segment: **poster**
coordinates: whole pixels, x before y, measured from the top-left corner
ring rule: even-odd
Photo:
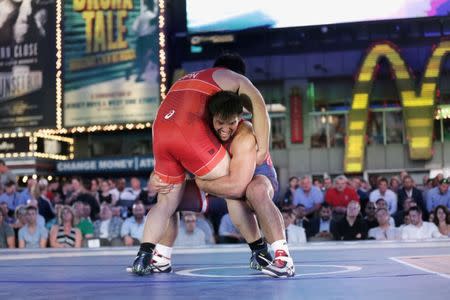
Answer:
[[[19,127],[55,127],[56,122],[55,85],[55,65],[56,57],[55,34],[55,13],[56,9],[55,0],[0,0],[0,129],[15,129]]]
[[[70,0],[65,2],[64,11],[65,26],[64,33],[64,92],[63,117],[64,127],[149,122],[154,119],[159,102],[159,78],[158,9],[157,0],[105,0],[101,1],[87,0]]]

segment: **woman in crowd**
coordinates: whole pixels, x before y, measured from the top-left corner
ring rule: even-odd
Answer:
[[[446,206],[442,205],[438,205],[440,206],[437,206],[434,212],[434,222],[438,228],[441,234],[450,237],[450,225],[449,212]]]
[[[50,236],[50,246],[53,248],[67,248],[65,247],[74,248],[80,248],[82,243],[82,237],[81,233],[79,229],[75,227],[75,215],[71,207],[65,205],[61,210],[58,219],[58,224],[53,225],[51,229]]]

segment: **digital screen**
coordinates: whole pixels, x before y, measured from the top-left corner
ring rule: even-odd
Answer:
[[[189,33],[197,33],[241,30],[258,27],[269,28],[277,28],[307,26],[367,21],[426,17],[431,16],[446,16],[450,14],[450,0],[324,0],[299,0],[295,1],[289,0],[234,0],[220,1],[186,0],[187,14],[187,25]]]

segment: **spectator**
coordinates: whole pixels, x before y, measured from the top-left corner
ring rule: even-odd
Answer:
[[[369,201],[369,193],[367,190],[363,189],[363,183],[364,181],[359,177],[353,177],[350,182],[351,187],[355,190],[359,198],[361,207],[361,211],[365,213],[366,206]]]
[[[369,230],[378,226],[379,226],[379,224],[376,217],[376,207],[374,202],[368,202],[366,206],[366,214],[365,218],[364,218],[367,224],[367,226]]]
[[[324,203],[321,208],[319,212],[319,217],[314,218],[310,221],[309,228],[307,232],[308,237],[311,240],[332,240],[333,238],[332,231],[333,233],[332,224],[333,226],[333,221],[331,217],[332,213],[330,206],[326,203]]]
[[[388,182],[386,178],[383,177],[378,180],[378,189],[376,189],[370,193],[369,198],[370,202],[375,202],[379,199],[382,198],[386,201],[390,215],[394,214],[397,210],[397,196],[394,192],[389,189],[388,188]]]
[[[26,206],[24,205],[19,205],[16,209],[14,213],[15,222],[11,225],[15,233],[15,239],[17,243],[16,245],[18,248],[18,234],[19,230],[27,224],[27,213]]]
[[[319,187],[319,190],[323,191],[324,188],[322,180],[319,178],[317,178],[313,180],[313,185],[317,187],[318,189]]]
[[[450,200],[449,183],[450,183],[449,179],[445,178],[446,179],[441,179],[438,186],[428,191],[426,195],[426,202],[427,210],[429,213],[433,212],[436,207],[440,205],[445,205],[448,209],[450,206]]]
[[[118,200],[112,192],[111,194],[111,189],[108,181],[106,180],[105,180],[101,182],[100,186],[100,190],[98,194],[98,198],[101,206],[104,202],[105,203],[115,206],[116,205]]]
[[[186,213],[183,215],[183,219],[185,226],[182,228],[180,228],[179,232],[174,244],[176,246],[188,247],[197,246],[201,246],[206,245],[206,237],[203,231],[196,227],[196,217],[194,213]]]
[[[64,206],[63,204],[55,204],[55,217],[50,220],[46,223],[46,227],[50,232],[53,225],[58,224],[59,224],[58,217],[59,216],[60,216],[61,211]]]
[[[360,206],[359,202],[355,201],[350,201],[347,206],[346,211],[346,216],[339,221],[337,221],[334,231],[334,238],[337,240],[342,240],[346,241],[353,240],[360,240],[367,239],[367,235],[368,231],[367,229],[367,225],[360,215]]]
[[[402,170],[400,173],[400,181],[403,183],[405,177],[410,175],[408,173],[406,170]]]
[[[100,239],[100,246],[124,246],[120,235],[123,222],[121,218],[114,216],[112,216],[112,211],[110,205],[105,202],[101,205],[100,214],[100,219],[94,222],[94,238]]]
[[[7,202],[3,201],[4,202],[0,202],[0,213],[3,213],[3,217],[4,217],[3,221],[10,225],[15,223],[15,219],[13,216],[9,216],[8,213],[9,211]]]
[[[36,219],[37,225],[40,227],[45,227],[46,222],[45,221],[44,217],[38,213],[37,212]],[[38,201],[36,199],[32,198],[27,201],[27,207],[30,206],[32,206],[36,208],[37,211],[38,209]]]
[[[285,193],[281,204],[280,207],[290,207],[294,206],[294,196],[299,184],[299,180],[298,177],[294,176],[290,178],[289,179],[289,185],[286,192]]]
[[[20,192],[20,195],[22,199],[22,202],[26,203],[26,201],[32,198],[34,198],[32,194],[33,190],[37,183],[36,179],[35,179],[31,177],[27,179],[27,187]]]
[[[219,243],[240,243],[244,240],[242,236],[236,227],[234,226],[228,213],[222,216],[219,228]]]
[[[48,232],[46,228],[37,224],[37,208],[33,206],[29,206],[25,208],[27,212],[26,216],[27,220],[27,224],[19,230],[19,236],[18,240],[19,244],[19,248],[45,248],[47,244]]]
[[[133,216],[126,219],[123,224],[121,230],[121,236],[124,242],[125,246],[139,246],[143,235],[144,226],[145,222],[145,206],[141,203],[135,203],[132,207]]]
[[[294,210],[294,211],[296,218],[294,222],[295,225],[301,227],[305,228],[305,232],[309,230],[309,220],[306,216],[306,212],[305,208],[302,204],[298,204]]]
[[[35,184],[32,190],[33,198],[37,200],[38,210],[39,208],[39,214],[43,216],[45,220],[46,223],[51,220],[55,218],[55,214],[52,205],[50,201],[47,197],[48,188],[48,184],[47,180],[43,179],[42,179],[36,184]]]
[[[401,187],[401,183],[399,178],[396,176],[392,176],[390,180],[389,185],[390,190],[397,194]]]
[[[438,228],[440,233],[445,236],[450,237],[450,217],[448,209],[444,205],[440,205],[436,207],[434,215],[435,215],[434,222],[434,223]]]
[[[285,227],[286,235],[286,241],[287,241],[289,245],[293,245],[306,243],[306,238],[305,229],[301,227],[294,225],[295,215],[292,209],[285,209],[281,211],[283,218]]]
[[[395,222],[395,226],[398,227],[405,223],[404,222],[405,215],[408,215],[409,208],[410,208],[417,205],[416,201],[412,198],[405,198],[403,202],[403,206],[402,210],[398,210],[393,216]]]
[[[379,208],[376,212],[376,217],[378,226],[370,229],[367,236],[371,239],[380,240],[400,240],[402,236],[401,234],[401,230],[390,225],[389,221],[390,217],[387,208]]]
[[[313,216],[315,212],[319,209],[323,201],[323,194],[320,189],[312,185],[312,180],[310,176],[302,176],[300,180],[300,185],[298,189],[296,189],[293,200],[293,204],[296,206],[300,204],[304,205],[306,217]]]
[[[96,220],[100,210],[99,203],[97,199],[90,193],[82,183],[81,179],[77,178],[73,178],[75,179],[72,179],[72,185],[76,187],[77,187],[76,194],[77,194],[73,201],[72,200],[72,204],[76,201],[80,201],[90,206],[89,215],[85,217],[90,217],[90,220]]]
[[[77,201],[73,203],[73,209],[75,216],[76,223],[75,221],[76,226],[80,231],[84,240],[88,239],[93,238],[94,234],[94,227],[92,222],[90,218],[90,205],[81,201]]]
[[[149,178],[147,184],[147,188],[142,190],[141,191],[137,198],[139,200],[143,203],[147,211],[148,210],[157,202],[157,193],[153,186],[152,185]]]
[[[15,248],[15,236],[14,231],[11,227],[10,225],[5,222],[4,212],[0,210],[0,248]]]
[[[386,200],[382,198],[379,198],[375,203],[376,210],[377,209],[382,208],[386,208],[388,211],[388,206]],[[394,227],[395,227],[395,221],[392,216],[391,218],[390,216],[389,221],[390,225]]]
[[[207,244],[215,244],[214,231],[212,227],[212,225],[205,217],[202,213],[196,213],[196,227],[203,231],[205,235]],[[183,220],[180,223],[180,228],[184,228],[185,225]]]
[[[446,237],[440,233],[438,227],[433,223],[427,222],[422,220],[422,213],[419,207],[411,207],[408,212],[411,224],[408,225],[402,228],[402,239],[407,240],[415,240]]]
[[[16,177],[9,169],[6,165],[5,161],[1,159],[0,160],[0,184],[3,188],[8,182],[11,182],[16,183]]]
[[[136,177],[132,177],[130,181],[130,183],[131,187],[127,187],[123,192],[120,197],[119,204],[121,206],[127,206],[125,207],[130,208],[133,206],[134,202],[138,197],[142,191],[141,186],[140,180]]]
[[[359,202],[359,198],[356,192],[353,188],[348,187],[347,184],[348,180],[344,175],[340,175],[334,179],[334,187],[327,190],[325,196],[325,201],[329,204],[332,209],[333,213],[333,218],[337,221],[344,216],[347,206],[350,201],[354,201]]]
[[[80,230],[75,227],[75,214],[70,206],[65,205],[61,209],[58,215],[58,223],[52,226],[50,233],[50,246],[53,248],[80,248],[82,243],[82,235]]]
[[[113,196],[113,199],[117,199],[117,201],[120,201],[122,193],[125,191],[126,186],[126,182],[125,178],[122,177],[114,181],[112,180],[110,181],[110,185],[111,189],[110,192]]]
[[[411,176],[407,175],[403,177],[403,184],[401,188],[399,189],[398,194],[398,210],[400,210],[404,208],[403,202],[404,202],[406,198],[413,198],[424,213],[424,221],[428,217],[428,213],[425,213],[426,207],[423,197],[423,195],[421,191],[414,186],[414,182]]]
[[[325,176],[323,182],[323,192],[326,192],[327,190],[332,188],[333,187],[333,183],[331,177],[327,176]]]
[[[26,199],[23,199],[17,191],[16,193],[16,185],[15,181],[7,181],[5,185],[5,191],[4,193],[0,195],[0,202],[4,202],[8,203],[9,215],[12,215],[16,208],[20,205],[26,205]],[[0,167],[1,165],[1,159],[0,161]]]

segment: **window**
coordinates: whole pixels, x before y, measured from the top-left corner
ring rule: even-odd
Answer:
[[[347,113],[333,113],[335,114],[327,113],[322,113],[318,114],[314,114],[311,118],[312,122],[311,135],[311,147],[314,148],[337,147],[344,147],[345,143],[346,130],[347,126]]]
[[[385,117],[386,135],[386,143],[389,144],[402,144],[404,139],[403,138],[404,127],[402,111],[387,111],[385,112],[384,113]]]
[[[285,137],[286,127],[286,119],[285,115],[281,115],[283,116],[271,116],[271,131],[272,149],[285,149],[286,147],[286,141]]]

